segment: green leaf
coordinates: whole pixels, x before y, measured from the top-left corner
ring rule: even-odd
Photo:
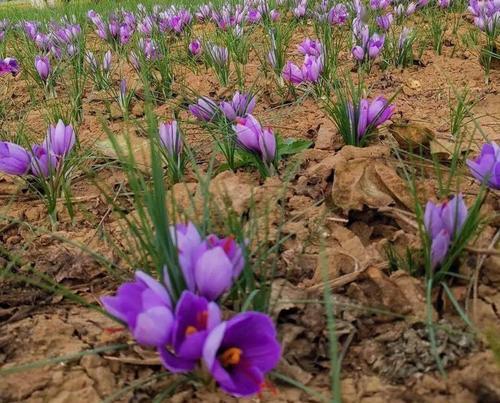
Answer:
[[[302,139],[286,138],[278,137],[278,154],[280,158],[283,156],[296,154],[311,147],[312,143],[311,141]]]

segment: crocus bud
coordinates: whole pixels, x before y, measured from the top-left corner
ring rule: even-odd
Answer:
[[[280,12],[278,10],[274,9],[270,11],[270,16],[271,20],[275,22],[279,20],[280,16]]]
[[[182,151],[183,145],[182,138],[179,132],[178,127],[177,121],[173,120],[173,121],[160,124],[159,130],[159,134],[161,143],[166,150],[170,156],[179,155]]]
[[[500,189],[500,146],[495,142],[491,142],[483,145],[479,156],[474,160],[467,160],[467,165],[472,175],[481,182],[494,189]]]
[[[112,54],[110,50],[109,50],[104,54],[103,59],[103,63],[102,67],[105,72],[109,72],[111,68],[112,56]]]
[[[313,56],[318,57],[322,54],[322,46],[320,42],[319,41],[311,40],[310,38],[306,38],[298,47],[299,52],[305,55]]]
[[[76,141],[76,137],[72,125],[65,125],[63,121],[59,120],[56,126],[52,125],[48,129],[45,143],[48,149],[57,156],[65,156],[69,154],[73,147]]]
[[[282,75],[284,80],[289,82],[293,84],[299,84],[303,82],[304,78],[302,70],[296,65],[292,62],[288,61],[284,67],[283,70]]]
[[[11,175],[16,175],[20,176],[26,174],[30,168],[31,158],[28,152],[22,147],[16,144],[10,142],[4,141],[0,141],[0,172],[2,172]]]
[[[19,71],[20,70],[19,65],[16,59],[8,57],[4,59],[0,59],[0,76],[10,73],[15,76]]]
[[[371,36],[371,37],[368,42],[368,53],[370,58],[373,59],[377,57],[381,52],[384,45],[385,37],[384,35],[380,35],[376,33]]]
[[[365,54],[364,49],[360,46],[358,45],[353,47],[352,52],[353,57],[358,61],[360,61],[360,62],[364,60],[364,56]]]
[[[46,56],[36,56],[35,59],[35,67],[38,73],[41,80],[45,82],[48,78],[51,72],[51,67],[49,58]]]
[[[34,145],[32,148],[31,169],[32,173],[36,176],[40,176],[47,177],[53,172],[57,165],[57,158],[47,147],[38,145]]]
[[[204,121],[211,121],[215,116],[219,108],[212,100],[206,97],[202,97],[198,99],[196,104],[189,105],[188,110],[198,119]]]
[[[237,118],[236,120],[237,124],[233,128],[235,131],[238,144],[244,149],[250,152],[257,154],[264,162],[269,163],[274,160],[276,152],[276,139],[272,130],[265,128],[264,130],[256,118],[249,113],[245,118]]]
[[[424,217],[424,225],[431,242],[431,265],[434,268],[443,262],[446,256],[451,243],[460,233],[467,219],[468,213],[467,207],[464,202],[461,194],[453,197],[448,201],[441,204],[435,204],[429,201],[426,206]]]
[[[387,31],[390,27],[392,24],[393,20],[393,16],[390,12],[389,14],[378,16],[376,18],[377,26],[378,24],[379,28],[385,31]]]
[[[121,285],[117,292],[116,296],[110,296],[102,297],[101,301],[106,311],[120,320],[128,326],[134,337],[139,343],[148,346],[163,346],[169,341],[174,318],[172,312],[172,306],[170,298],[165,287],[157,281],[145,273],[137,270],[134,282],[128,282]]]
[[[198,39],[191,41],[188,47],[189,52],[192,56],[196,56],[200,55],[202,50],[201,43]]]

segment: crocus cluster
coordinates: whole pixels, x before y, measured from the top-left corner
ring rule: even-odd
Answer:
[[[469,5],[468,10],[473,16],[475,25],[480,29],[490,35],[495,37],[500,35],[500,2],[497,0],[469,0]]]
[[[156,348],[166,369],[176,373],[186,373],[194,370],[201,361],[223,390],[235,396],[250,396],[260,391],[266,374],[276,366],[280,358],[281,352],[274,325],[269,317],[261,313],[249,312],[237,314],[227,321],[223,321],[220,307],[214,302],[221,294],[229,289],[243,268],[244,262],[241,247],[231,238],[220,238],[213,234],[203,239],[192,222],[170,228],[179,252],[178,260],[188,288],[182,292],[175,306],[170,296],[170,282],[166,273],[164,285],[140,270],[136,272],[134,281],[125,283],[118,288],[117,295],[100,299],[108,312],[126,325],[138,343]]]
[[[56,126],[50,126],[47,132],[47,136],[42,144],[33,146],[31,152],[16,144],[5,141],[0,142],[0,171],[7,174],[21,176],[28,175],[32,175],[40,177],[47,177],[60,167],[64,159],[71,151],[75,143],[76,139],[74,131],[71,125],[66,125],[60,120]]]
[[[480,154],[476,159],[467,161],[467,165],[472,175],[477,179],[491,188],[496,189],[500,189],[500,146],[495,142],[483,144]]]
[[[356,19],[353,23],[353,37],[356,44],[352,49],[352,55],[360,64],[371,59],[375,59],[381,52],[384,45],[385,36],[377,33],[370,34],[368,25],[362,23]]]
[[[123,10],[120,14],[111,13],[108,18],[107,22],[104,21],[103,17],[94,10],[90,10],[86,15],[95,27],[95,32],[100,38],[109,42],[114,46],[127,44],[131,39],[136,27],[136,20],[134,14]]]
[[[431,267],[434,269],[444,262],[452,243],[460,234],[468,215],[468,211],[461,194],[453,197],[448,201],[441,204],[435,204],[429,201],[426,206],[424,217],[424,225],[431,242],[431,251],[430,255],[431,263]]]
[[[358,105],[354,106],[351,105],[349,113],[352,127],[356,127],[356,130],[358,141],[368,134],[373,130],[388,120],[393,114],[395,109],[395,105],[389,103],[382,95],[370,102],[369,100],[364,98],[360,100]]]
[[[17,75],[20,69],[19,65],[16,59],[14,58],[8,57],[4,59],[0,59],[0,76],[5,75],[11,73],[13,76]]]
[[[301,67],[299,67],[295,64],[289,61],[286,64],[283,69],[282,75],[284,80],[292,84],[297,85],[303,83],[317,83],[319,80],[324,67],[322,46],[320,42],[307,38],[298,46],[298,50],[304,55],[304,61]]]
[[[233,128],[235,132],[238,145],[245,150],[258,156],[265,164],[270,164],[275,160],[277,147],[276,138],[271,128],[263,128],[258,120],[249,113],[245,118],[236,118],[236,124]]]
[[[220,103],[220,108],[222,112],[227,119],[231,121],[235,121],[239,117],[244,117],[248,114],[252,113],[254,109],[256,104],[256,100],[254,96],[250,94],[244,93],[240,93],[238,90],[233,96],[232,101],[224,101]]]

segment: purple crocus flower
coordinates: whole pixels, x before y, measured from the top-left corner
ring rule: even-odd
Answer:
[[[31,169],[32,173],[36,176],[49,177],[56,167],[57,165],[57,158],[46,146],[34,145],[32,148]]]
[[[258,9],[252,8],[248,10],[246,19],[250,24],[254,24],[258,23],[261,20],[262,16]]]
[[[203,359],[208,369],[223,390],[232,395],[238,397],[249,396],[259,392],[264,382],[265,375],[277,366],[281,356],[281,348],[277,338],[276,330],[272,321],[267,315],[256,312],[245,312],[237,315],[227,322],[223,322],[212,330],[206,339],[203,351]]]
[[[193,56],[197,56],[201,54],[202,50],[202,47],[201,42],[198,39],[192,40],[188,46],[189,53]]]
[[[303,54],[304,56],[307,55],[317,57],[321,56],[322,52],[322,47],[321,42],[313,40],[309,38],[307,38],[303,40],[303,41],[298,47],[299,52]]]
[[[368,54],[370,58],[375,59],[381,52],[384,45],[385,37],[384,35],[379,35],[378,33],[374,33],[370,38],[368,42]]]
[[[250,114],[243,118],[237,118],[237,123],[233,128],[236,134],[238,144],[244,149],[250,152],[258,154],[264,162],[269,163],[275,159],[276,149],[276,138],[271,129],[263,128],[262,127],[256,118]]]
[[[22,147],[16,144],[10,142],[4,141],[0,141],[0,171],[7,174],[12,175],[16,175],[21,176],[27,173],[30,168],[31,158],[28,152]]]
[[[480,155],[474,160],[467,160],[467,165],[472,175],[481,182],[494,189],[500,189],[500,147],[495,141],[490,143],[487,143],[482,146]]]
[[[173,121],[160,124],[159,129],[159,134],[161,143],[166,150],[169,155],[173,156],[181,154],[183,146],[183,142],[178,127],[177,121],[173,120]]]
[[[59,120],[56,126],[52,125],[48,128],[47,134],[45,142],[47,149],[51,151],[55,155],[60,157],[68,155],[72,149],[76,141],[76,137],[72,125],[65,125],[63,121]]]
[[[344,4],[340,3],[332,7],[329,12],[327,18],[330,24],[335,25],[343,25],[347,20],[348,16],[348,12],[347,8]]]
[[[352,54],[355,59],[360,62],[364,60],[365,54],[363,47],[362,47],[358,45],[352,48]]]
[[[123,45],[127,44],[129,42],[133,32],[132,31],[132,30],[128,25],[124,24],[123,23],[120,27],[119,32],[120,44]]]
[[[127,282],[120,286],[115,297],[110,296],[102,297],[101,301],[106,311],[125,323],[129,328],[136,340],[141,344],[149,346],[161,346],[166,344],[169,340],[174,319],[172,312],[172,306],[170,298],[165,287],[157,281],[142,271],[136,271],[134,282]]]
[[[110,71],[111,67],[112,58],[112,54],[110,50],[109,50],[104,54],[103,59],[103,63],[102,65],[103,71],[108,72]]]
[[[379,96],[370,103],[370,101],[366,99],[361,99],[357,108],[357,114],[358,118],[357,125],[357,131],[358,139],[360,139],[366,135],[369,131],[378,127],[390,118],[394,112],[395,108],[395,105],[391,104],[383,97]],[[351,119],[355,118],[354,117],[353,111],[351,109]]]
[[[163,364],[168,370],[175,373],[192,371],[202,356],[204,343],[210,331],[220,324],[221,320],[221,313],[219,308],[216,303],[210,302],[203,297],[198,296],[189,291],[184,291],[181,296],[176,306],[175,315],[175,319],[172,327],[171,338],[168,344],[172,347],[168,349],[163,346],[159,348],[160,357]]]
[[[160,54],[158,50],[158,47],[156,43],[153,39],[148,38],[144,39],[145,38],[140,38],[139,43],[139,47],[142,51],[146,60],[151,61],[157,60],[159,58]]]
[[[4,59],[0,59],[0,76],[11,73],[12,75],[16,75],[19,71],[20,70],[19,65],[16,59],[8,57]]]
[[[252,113],[255,107],[256,103],[255,97],[250,94],[244,93],[240,94],[238,90],[233,96],[232,101],[230,102],[223,101],[220,105],[221,110],[228,120],[233,121],[238,117],[244,117],[248,114]]]
[[[293,8],[292,12],[295,17],[297,18],[301,18],[305,16],[306,12],[307,0],[300,0],[295,8]]]
[[[393,16],[390,12],[389,14],[378,16],[376,18],[377,26],[378,24],[379,28],[385,31],[389,30],[389,29],[392,24],[393,20]]]
[[[48,78],[51,72],[51,66],[49,58],[46,56],[36,56],[35,59],[35,67],[38,73],[41,80],[45,82]]]
[[[433,269],[443,262],[447,254],[452,241],[459,235],[465,223],[468,213],[467,207],[464,202],[461,193],[450,200],[440,204],[435,204],[429,201],[426,206],[424,217],[424,225],[431,241],[431,265]]]
[[[289,82],[293,84],[299,84],[303,82],[304,78],[302,70],[295,64],[289,61],[288,61],[284,67],[283,70],[282,75],[284,80]]]
[[[386,8],[391,4],[391,0],[370,0],[370,7],[374,10],[382,10]]]
[[[438,0],[438,4],[440,8],[448,8],[451,4],[451,0]]]
[[[302,68],[302,74],[305,81],[313,82],[317,82],[323,69],[323,57],[317,57],[306,55]]]
[[[279,20],[280,16],[280,12],[278,10],[274,9],[270,11],[270,17],[273,22],[275,22]]]
[[[217,113],[219,109],[217,105],[210,98],[204,97],[200,97],[197,101],[197,103],[189,105],[188,109],[197,119],[208,122],[214,118]]]

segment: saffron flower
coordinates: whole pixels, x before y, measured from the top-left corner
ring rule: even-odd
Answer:
[[[216,303],[210,302],[203,297],[198,296],[189,291],[184,291],[181,296],[176,306],[175,313],[175,319],[172,326],[171,337],[168,343],[170,347],[164,346],[159,347],[159,352],[162,363],[169,370],[175,373],[192,371],[202,356],[204,343],[210,331],[220,324],[221,320],[221,313],[219,308]]]
[[[244,117],[248,114],[252,113],[254,109],[256,104],[256,100],[254,96],[250,94],[246,93],[240,93],[238,90],[233,96],[232,101],[228,102],[224,101],[220,103],[220,108],[221,110],[228,120],[233,121],[238,117]]]
[[[160,124],[159,130],[159,134],[161,143],[171,157],[179,155],[182,153],[183,145],[182,138],[178,129],[177,121],[173,120],[173,121]]]
[[[379,96],[371,102],[366,99],[361,99],[359,104],[358,111],[357,134],[359,140],[368,133],[370,129],[375,129],[389,119],[395,111],[395,105],[391,104],[383,97]]]
[[[313,40],[309,38],[306,38],[298,47],[299,52],[303,54],[305,56],[307,55],[317,57],[321,56],[322,52],[322,47],[321,42]]]
[[[317,82],[323,69],[323,57],[317,57],[306,55],[302,68],[302,74],[305,81],[312,82]]]
[[[186,283],[187,289],[200,295],[209,300],[215,300],[230,288],[233,283],[239,276],[244,266],[243,252],[240,245],[231,237],[219,238],[212,233],[204,241],[192,223],[176,225],[170,229],[179,253],[178,260]],[[167,274],[165,276],[168,289],[170,286]]]
[[[244,149],[255,154],[259,155],[263,162],[270,163],[275,160],[276,150],[276,137],[270,128],[263,128],[256,118],[250,114],[243,118],[237,118],[237,124],[233,127],[235,131],[238,144]]]
[[[344,4],[340,3],[332,7],[328,13],[328,14],[327,18],[329,23],[333,25],[343,25],[347,20],[348,16],[348,12],[347,8]]]
[[[31,172],[36,176],[43,177],[47,178],[53,173],[56,167],[58,162],[57,157],[45,146],[35,145],[32,147]]]
[[[31,162],[31,158],[28,152],[22,147],[16,144],[10,142],[4,141],[0,141],[0,171],[7,174],[12,175],[16,175],[21,176],[25,174],[29,171]]]
[[[444,261],[453,240],[457,238],[460,234],[468,215],[468,211],[461,194],[460,194],[441,204],[435,204],[429,201],[426,206],[424,217],[424,225],[431,242],[431,265],[433,269],[440,265]]]
[[[46,82],[51,72],[51,66],[49,58],[46,56],[36,56],[35,61],[35,67],[38,73],[41,80],[45,82]]]
[[[301,69],[295,64],[289,61],[288,61],[284,67],[283,70],[282,75],[284,80],[289,82],[293,84],[299,84],[303,82],[304,81],[304,77]]]
[[[19,71],[20,70],[19,65],[16,59],[8,57],[4,59],[0,59],[0,76],[11,73],[11,74],[15,76]]]
[[[135,272],[135,281],[122,284],[118,290],[116,296],[111,296],[102,297],[101,301],[106,311],[126,324],[129,328],[135,339],[141,344],[148,346],[161,346],[166,344],[169,340],[174,319],[172,312],[172,306],[170,298],[165,287],[157,281],[142,271]]]
[[[72,125],[65,125],[63,121],[59,120],[56,126],[52,125],[48,128],[45,142],[47,149],[57,156],[62,157],[70,153],[76,141],[76,137]]]
[[[490,143],[487,143],[482,146],[480,155],[474,160],[467,160],[467,165],[472,175],[481,182],[494,189],[500,189],[500,147],[495,141]]]
[[[219,109],[217,105],[210,99],[206,97],[200,97],[197,101],[197,103],[189,105],[188,109],[197,119],[208,122],[213,120]]]
[[[193,40],[188,46],[189,53],[193,56],[197,56],[201,54],[202,50],[201,42],[197,39],[195,40]]]
[[[378,16],[376,17],[376,21],[379,28],[385,31],[388,31],[391,26],[393,22],[393,16],[391,13],[387,13],[389,14]]]
[[[203,350],[203,359],[208,369],[223,390],[232,395],[238,397],[250,396],[260,391],[267,373],[276,367],[281,357],[281,348],[277,338],[276,329],[270,318],[262,313],[254,312],[245,312],[237,315],[228,321],[220,324],[211,331],[205,342]]]

